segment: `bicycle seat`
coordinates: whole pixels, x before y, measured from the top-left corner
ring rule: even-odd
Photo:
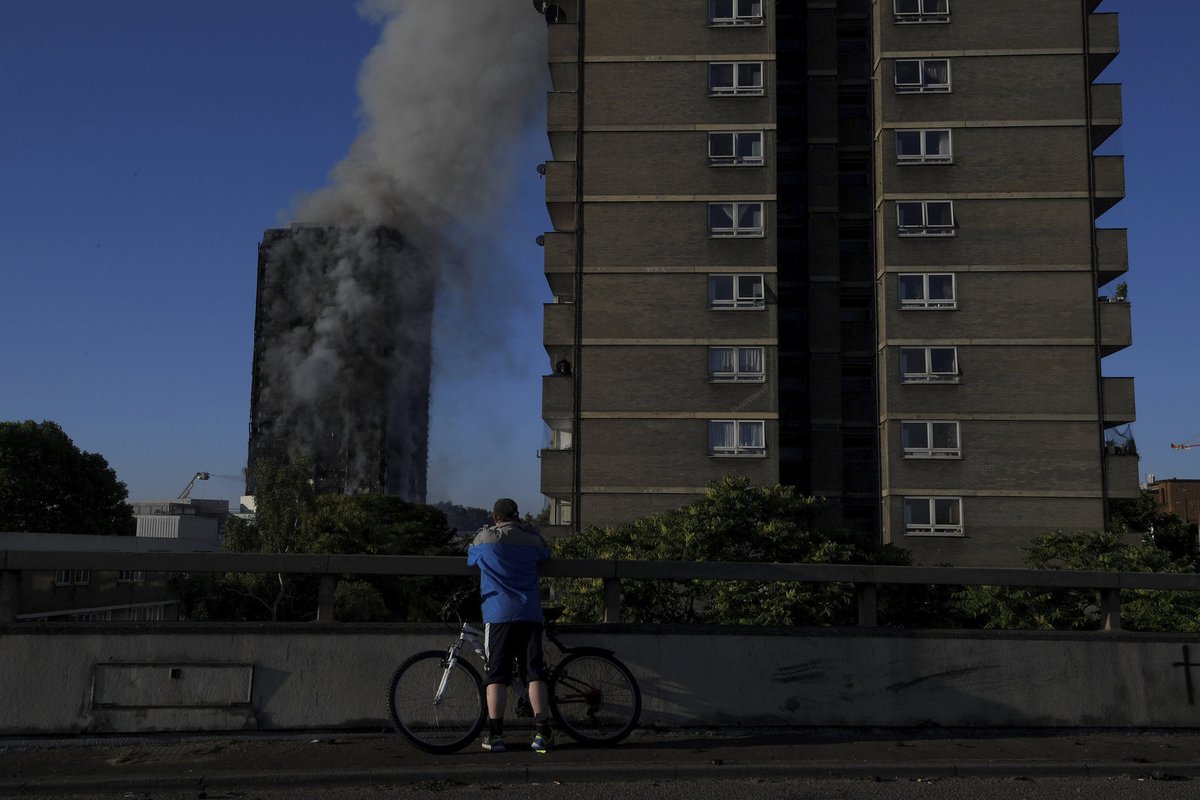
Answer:
[[[545,606],[543,609],[544,622],[548,623],[552,623],[556,621],[561,617],[565,610],[565,606]]]

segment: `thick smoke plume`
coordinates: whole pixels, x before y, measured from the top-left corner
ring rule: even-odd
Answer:
[[[334,434],[348,443],[372,438],[380,409],[362,411],[363,401],[391,403],[389,426],[398,425],[396,397],[428,396],[428,358],[406,356],[429,338],[432,288],[471,284],[469,248],[464,242],[488,222],[501,205],[510,175],[514,142],[539,116],[546,92],[546,26],[525,0],[366,0],[359,10],[382,26],[380,41],[364,61],[358,81],[362,130],[347,154],[330,172],[331,184],[301,199],[292,215],[299,224],[323,228],[326,234],[300,237],[295,243],[312,250],[300,256],[290,244],[269,250],[266,273],[288,284],[279,314],[292,314],[297,327],[264,347],[259,372],[293,454],[317,455]],[[373,233],[383,226],[399,233],[404,246],[381,257]],[[361,480],[347,475],[347,492],[371,483],[365,472]],[[413,430],[413,446],[424,454],[423,431]],[[382,383],[392,398],[380,397]]]
[[[416,239],[422,230],[441,233],[452,223],[487,214],[501,198],[512,142],[537,116],[545,98],[546,48],[545,28],[526,0],[369,0],[363,8],[384,23],[381,40],[364,62],[358,83],[365,127],[345,158],[331,172],[332,185],[305,198],[296,215],[299,220],[391,226]]]

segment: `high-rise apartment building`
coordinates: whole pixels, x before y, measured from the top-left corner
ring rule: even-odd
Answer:
[[[1134,417],[1132,378],[1102,377],[1102,357],[1130,344],[1129,304],[1103,288],[1126,271],[1125,232],[1096,228],[1095,219],[1123,196],[1123,159],[1094,152],[1121,123],[1120,87],[1095,82],[1119,49],[1115,14],[1095,13],[1100,0],[565,0],[553,4],[536,1],[548,18],[550,74],[546,200],[554,230],[544,236],[546,276],[555,300],[545,308],[544,341],[554,372],[543,380],[543,416],[552,433],[542,456],[542,488],[558,525],[612,524],[684,504],[725,474],[788,484],[828,500],[841,519],[912,551],[918,563],[1019,564],[1021,544],[1050,529],[1102,528],[1109,499],[1137,493],[1137,457],[1114,433]]]
[[[417,502],[425,502],[428,445],[433,279],[422,259],[414,258],[402,236],[386,227],[295,225],[291,228],[266,230],[259,252],[247,482],[247,495],[255,494],[256,463],[264,457],[310,459],[316,491],[330,493],[378,492]]]

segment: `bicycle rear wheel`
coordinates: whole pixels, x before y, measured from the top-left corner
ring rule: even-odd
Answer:
[[[628,736],[640,719],[641,703],[640,689],[628,668],[613,657],[599,653],[575,653],[567,656],[556,668],[549,687],[549,702],[552,715],[564,732],[581,743],[605,745],[615,744]]]
[[[446,652],[424,651],[414,655],[400,665],[391,678],[386,697],[387,710],[397,731],[415,747],[430,753],[448,753],[457,751],[475,739],[484,725],[486,713],[485,695],[480,675],[470,664],[459,658],[448,669]]]

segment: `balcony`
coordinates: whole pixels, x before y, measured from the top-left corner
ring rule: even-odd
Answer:
[[[1122,124],[1123,118],[1122,95],[1122,85],[1115,83],[1091,85],[1091,108],[1092,148],[1098,147],[1112,135]]]
[[[570,232],[576,229],[576,163],[569,161],[551,161],[546,163],[545,182],[545,199],[552,225],[556,231]]]
[[[579,59],[579,25],[566,23],[548,25],[548,60],[551,65],[563,63],[569,64],[572,68],[572,74]],[[555,88],[560,91],[565,89],[560,90],[556,82]]]
[[[574,304],[550,303],[544,305],[544,345],[548,348],[556,346],[572,346],[574,342],[574,318],[575,308]]]
[[[1095,178],[1094,195],[1094,205],[1096,217],[1103,214],[1125,197],[1124,156],[1093,156]]]
[[[1134,381],[1133,377],[1103,377],[1104,405],[1104,416],[1103,423],[1106,428],[1126,425],[1136,420]]]
[[[1106,450],[1107,493],[1109,498],[1135,498],[1140,495],[1139,472],[1139,458],[1135,451],[1109,446]]]
[[[1099,303],[1100,323],[1101,327],[1100,340],[1102,356],[1107,356],[1132,345],[1130,304],[1127,302],[1111,301]]]
[[[547,133],[554,161],[574,161],[576,157],[576,135],[578,131],[579,114],[577,94],[572,92],[550,92],[547,96]]]
[[[540,492],[546,496],[558,498],[569,498],[572,490],[573,464],[573,450],[554,450],[546,449],[538,452],[541,463],[541,481]]]
[[[1098,269],[1098,285],[1102,286],[1116,279],[1128,271],[1128,243],[1127,228],[1096,229],[1096,238]]]
[[[544,259],[544,268],[547,282],[553,295],[564,302],[572,302],[574,295],[574,284],[576,235],[570,232],[549,232],[543,235]]]
[[[1114,13],[1089,14],[1088,21],[1090,80],[1094,81],[1115,58],[1119,52],[1119,34],[1118,15]]]
[[[571,417],[573,408],[573,378],[569,375],[560,375],[556,374],[542,377],[542,417],[546,419],[562,418]]]

